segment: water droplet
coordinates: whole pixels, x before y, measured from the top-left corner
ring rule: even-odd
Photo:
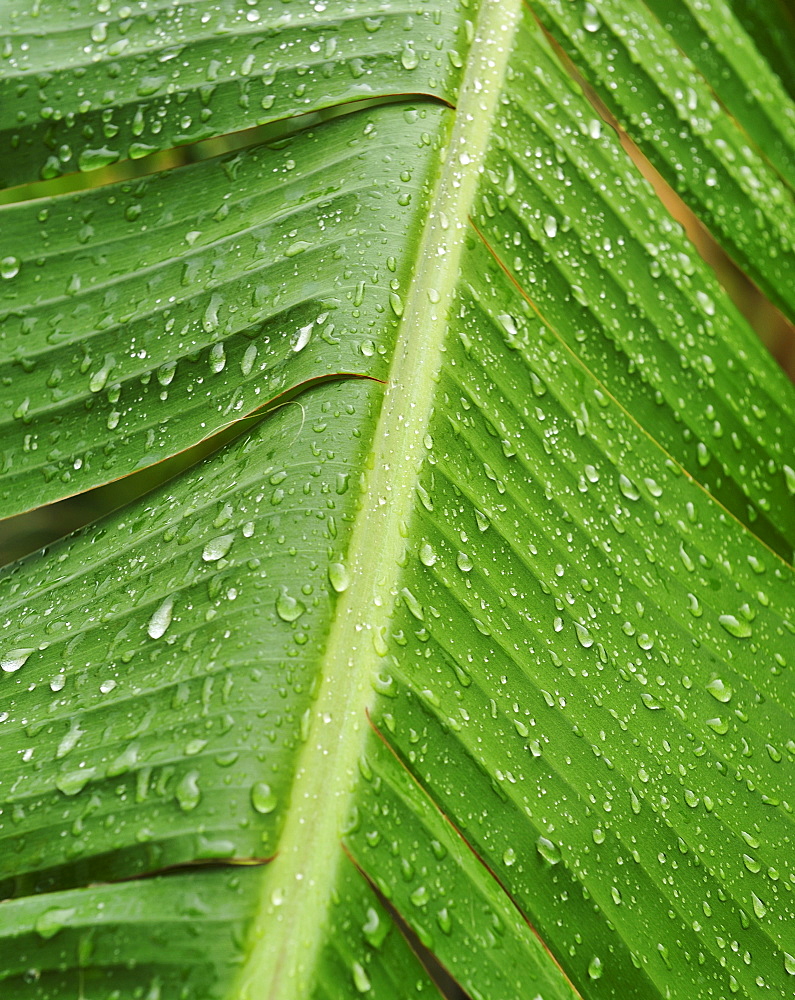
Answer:
[[[248,376],[251,372],[258,352],[255,344],[250,344],[246,350],[240,363],[241,372],[243,376]]]
[[[276,611],[280,618],[286,622],[292,622],[298,619],[306,610],[305,604],[289,595],[286,588],[282,586],[280,594],[275,603]]]
[[[389,300],[392,310],[397,317],[401,317],[403,313],[403,301],[397,292],[393,291],[389,293]]]
[[[411,46],[407,45],[403,49],[401,55],[401,63],[406,70],[413,70],[418,64],[419,59],[415,50]]]
[[[102,168],[110,165],[120,158],[120,152],[112,150],[106,147],[98,148],[86,148],[80,154],[78,160],[78,166],[81,171],[89,171]]]
[[[640,499],[640,494],[637,488],[628,477],[623,474],[619,475],[619,488],[621,492],[627,499],[635,501]]]
[[[558,226],[556,217],[549,215],[544,218],[544,230],[548,238],[553,239],[557,234]]]
[[[364,968],[358,961],[354,961],[352,965],[352,974],[354,986],[359,993],[365,993],[371,990],[371,983]]]
[[[20,669],[34,651],[34,648],[18,648],[7,651],[0,659],[0,668],[7,673],[11,673]]]
[[[473,567],[473,563],[469,555],[463,551],[459,551],[457,555],[456,562],[459,569],[463,572],[467,572],[471,571]]]
[[[252,786],[250,796],[252,805],[256,812],[265,815],[270,813],[276,808],[277,802],[277,798],[268,784],[261,782],[257,782]]]
[[[184,775],[176,787],[175,794],[178,804],[181,810],[187,812],[196,808],[201,800],[201,793],[198,785],[199,771],[193,770]]]
[[[71,797],[80,793],[94,776],[96,772],[96,768],[80,768],[62,774],[55,780],[55,787],[65,795]]]
[[[419,555],[420,560],[425,566],[432,567],[436,562],[438,557],[434,549],[428,542],[424,542],[420,548]]]
[[[309,342],[314,325],[314,322],[301,327],[298,331],[295,342],[292,347],[292,352],[300,352]]]
[[[336,562],[330,564],[328,570],[328,575],[331,585],[335,592],[340,593],[344,592],[348,588],[350,581],[349,574],[343,563]]]
[[[601,23],[596,7],[590,3],[586,3],[584,8],[582,24],[585,30],[592,33],[598,31]]]
[[[504,851],[503,856],[503,862],[507,867],[513,866],[516,862],[517,856],[515,851],[511,846]]]
[[[13,278],[19,273],[20,267],[20,262],[18,258],[14,256],[7,256],[0,261],[0,276],[5,279],[9,280]]]
[[[173,597],[168,597],[162,603],[154,612],[148,624],[148,634],[153,639],[159,639],[164,635],[170,624],[172,619]]]
[[[290,245],[284,252],[284,254],[287,258],[296,256],[308,249],[313,245],[310,242],[299,240]]]
[[[105,387],[110,373],[115,364],[115,358],[111,355],[106,355],[101,368],[90,376],[89,385],[90,391],[95,393],[100,391]]]
[[[203,550],[202,555],[202,559],[206,562],[213,562],[219,560],[227,555],[234,541],[234,534],[225,534],[208,541]]]
[[[725,683],[722,679],[715,677],[707,683],[706,688],[713,697],[718,701],[725,704],[731,700],[733,693],[733,688],[729,685]]]
[[[725,614],[718,617],[718,621],[727,632],[733,636],[740,638],[746,638],[752,636],[752,628],[749,622],[737,619],[734,615]]]
[[[536,843],[536,848],[541,857],[551,865],[554,865],[560,862],[562,857],[560,849],[555,843],[543,836],[538,836]]]
[[[213,373],[220,373],[225,367],[226,363],[226,359],[223,342],[218,342],[211,347],[209,355],[210,366]]]
[[[36,920],[35,925],[35,931],[42,938],[47,940],[55,936],[71,919],[75,914],[77,910],[73,907],[68,908],[51,908],[42,913]]]
[[[603,974],[603,965],[601,959],[595,955],[589,963],[587,971],[589,978],[593,980],[597,980],[601,978]]]
[[[587,627],[579,623],[575,623],[575,627],[579,644],[585,648],[590,648],[593,644],[594,641]]]

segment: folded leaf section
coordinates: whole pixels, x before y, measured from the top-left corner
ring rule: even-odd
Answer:
[[[145,499],[41,554],[4,571],[0,584],[6,626],[1,657],[3,759],[1,763],[0,880],[4,896],[56,891],[101,880],[125,878],[186,862],[238,858],[266,860],[276,853],[284,814],[289,807],[292,773],[317,681],[317,650],[323,646],[335,596],[334,573],[346,550],[368,432],[383,389],[369,379],[326,384],[273,412],[256,430]]]
[[[45,2],[33,4],[15,0],[4,5],[5,50],[0,76],[0,185],[8,186],[106,166],[120,159],[139,158],[155,151],[342,104],[396,94],[425,94],[453,104],[469,41],[466,27],[471,13],[458,4],[356,3],[334,0],[319,4],[287,4],[277,0],[250,5],[231,0],[125,5]]]
[[[446,111],[432,105],[404,105],[357,112],[277,143],[135,181],[0,209],[6,246],[16,262],[1,286],[0,376],[8,386],[0,413],[3,485],[0,489],[0,514],[7,516],[97,486],[173,455],[311,378],[349,371],[384,378],[423,212],[434,149]]]

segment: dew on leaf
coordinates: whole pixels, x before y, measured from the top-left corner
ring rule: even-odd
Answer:
[[[34,651],[34,648],[28,648],[24,647],[9,650],[0,657],[0,668],[7,673],[13,673],[20,669]]]
[[[252,786],[250,796],[252,805],[256,812],[265,815],[270,813],[276,808],[277,802],[277,798],[268,784],[261,782],[257,782]]]
[[[329,582],[336,593],[343,593],[348,587],[350,583],[350,579],[347,569],[343,563],[337,562],[329,564],[328,571]]]
[[[536,843],[536,848],[541,857],[551,865],[558,864],[561,860],[562,856],[559,846],[544,836],[538,836]]]
[[[201,792],[198,783],[199,775],[198,771],[193,770],[185,774],[176,787],[175,794],[180,809],[185,812],[191,811],[197,807],[201,799]]]
[[[733,688],[718,677],[714,677],[707,683],[706,687],[709,693],[718,701],[725,704],[731,700],[733,693]]]
[[[206,562],[212,562],[217,561],[227,555],[231,548],[234,541],[234,534],[225,534],[212,539],[206,543],[202,552],[202,559]]]
[[[721,625],[729,634],[738,638],[749,638],[752,634],[752,628],[750,623],[743,620],[739,620],[736,616],[729,614],[719,615],[718,621]]]
[[[152,615],[148,624],[148,634],[153,639],[159,639],[165,634],[171,622],[174,597],[167,597],[158,607]]]
[[[0,260],[0,276],[5,279],[9,280],[15,277],[19,272],[21,264],[18,258],[14,256],[7,256]]]
[[[289,623],[295,621],[306,612],[306,607],[303,603],[290,595],[289,594],[286,587],[282,587],[280,593],[275,602],[276,612],[282,620]]]

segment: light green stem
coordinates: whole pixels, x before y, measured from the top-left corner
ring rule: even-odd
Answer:
[[[375,434],[362,499],[348,554],[350,586],[339,596],[321,668],[322,681],[296,771],[290,806],[276,858],[268,868],[250,954],[233,1000],[304,1000],[313,986],[315,966],[322,944],[341,855],[340,832],[350,811],[358,774],[357,765],[368,734],[367,712],[376,698],[371,680],[378,668],[401,575],[405,528],[411,517],[447,327],[468,222],[521,9],[520,0],[482,0],[449,144],[445,149],[418,254],[411,289],[405,303],[390,376]]]

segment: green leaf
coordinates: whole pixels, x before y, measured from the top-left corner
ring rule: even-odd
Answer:
[[[536,0],[539,14],[644,154],[703,221],[734,260],[790,318],[795,318],[795,249],[791,240],[795,218],[791,188],[793,105],[770,72],[754,82],[761,96],[740,115],[741,121],[757,123],[750,134],[766,145],[760,150],[752,146],[738,123],[724,113],[715,93],[737,112],[739,101],[729,72],[706,80],[652,13],[659,5],[638,0],[605,0],[597,5],[560,0]],[[699,14],[709,35],[722,38],[722,46],[708,59],[697,56],[697,63],[720,64],[722,49],[740,62],[739,52],[750,47],[742,32],[730,43],[721,11],[726,4],[714,5]],[[767,87],[777,96],[761,115],[758,108],[768,104],[761,95]],[[664,6],[664,18],[682,24],[668,13],[680,9],[678,4]],[[766,159],[786,166],[787,174],[781,177]],[[687,48],[697,44],[688,37]],[[764,141],[772,133],[773,145]],[[761,56],[751,61],[759,67]]]
[[[162,149],[347,102],[370,99],[385,93],[432,94],[446,101],[455,95],[460,77],[463,20],[449,5],[416,13],[411,4],[357,3],[355,8],[342,0],[331,0],[297,9],[276,1],[243,5],[230,0],[161,6],[151,11],[136,5],[36,2],[6,0],[4,14],[7,36],[0,79],[0,185],[8,186],[79,170],[94,170],[128,157],[135,159]]]
[[[51,256],[32,250],[8,280],[10,385],[52,369],[58,349],[40,334],[65,307],[36,296],[35,273],[60,275],[76,252],[71,215],[120,248],[118,282],[131,314],[106,337],[96,285],[107,262],[76,261],[79,333],[63,357],[63,415],[55,398],[15,419],[38,448],[13,445],[5,509],[62,495],[64,482],[46,481],[39,456],[66,423],[61,469],[95,449],[79,490],[152,461],[159,434],[164,456],[203,439],[229,418],[275,401],[241,436],[147,496],[4,571],[0,788],[0,980],[17,999],[108,994],[250,1000],[433,994],[433,982],[402,936],[406,927],[475,1000],[584,997],[787,996],[795,969],[786,931],[791,920],[792,590],[793,393],[707,267],[667,216],[561,65],[531,14],[518,4],[484,0],[479,9],[448,10],[464,75],[455,110],[410,99],[319,123],[283,142],[143,181],[141,221],[117,231],[136,184],[65,195],[52,203]],[[93,394],[78,357],[118,342],[131,423],[126,440],[108,435],[106,387]],[[167,306],[194,248],[174,235],[207,232],[201,274]],[[36,241],[32,203],[2,209],[20,245]],[[217,330],[199,323],[217,289],[225,288]],[[317,243],[283,259],[310,228]],[[242,370],[252,344],[263,367]]]
[[[440,107],[409,105],[368,115],[359,113],[279,142],[143,179],[1,208],[7,248],[14,248],[14,273],[6,283],[0,346],[0,370],[11,386],[0,420],[3,445],[2,513],[6,516],[95,486],[172,455],[312,378],[348,372],[387,377],[388,351],[399,318],[390,303],[391,285],[405,285],[418,235],[433,150],[424,137],[440,131]]]
[[[786,88],[791,98],[795,100],[795,63],[792,58],[795,53],[795,20],[791,9],[785,0],[733,0],[732,6],[738,17]]]

